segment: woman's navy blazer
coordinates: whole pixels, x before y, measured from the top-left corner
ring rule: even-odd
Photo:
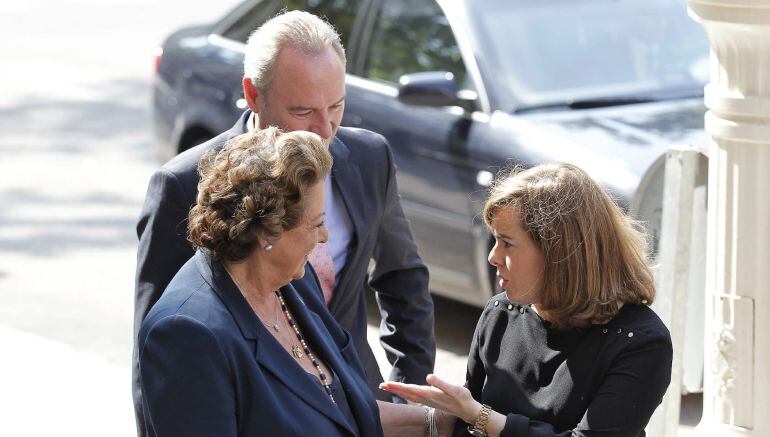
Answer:
[[[146,425],[150,436],[344,436],[356,434],[313,376],[306,372],[265,328],[220,263],[212,261],[199,250],[179,271],[143,322],[139,336],[140,367]],[[312,270],[307,268],[305,281],[297,281],[297,290],[289,284],[281,289],[284,299],[316,355],[332,369],[343,387],[360,436],[381,436],[382,432],[378,409],[349,336],[333,319],[323,304],[321,292]]]

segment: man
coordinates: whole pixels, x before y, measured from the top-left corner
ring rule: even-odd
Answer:
[[[428,290],[428,272],[419,257],[399,201],[392,154],[383,136],[364,130],[339,127],[344,108],[345,88],[345,54],[337,34],[325,21],[305,12],[294,11],[282,14],[268,21],[251,36],[247,45],[244,66],[243,91],[249,107],[232,129],[172,159],[153,175],[137,228],[139,241],[135,311],[135,335],[145,316],[177,271],[194,254],[186,239],[187,213],[195,202],[198,181],[197,162],[206,151],[220,147],[230,138],[255,129],[277,126],[287,131],[309,130],[327,140],[334,159],[331,177],[325,181],[327,225],[330,231],[330,243],[317,247],[310,260],[319,277],[330,313],[351,335],[374,392],[383,400],[388,395],[376,389],[382,378],[366,338],[365,290],[370,259],[376,261],[367,283],[375,290],[382,315],[381,342],[393,366],[390,380],[422,384],[434,366],[433,305]],[[134,400],[140,434],[144,434],[138,366],[138,351],[134,348]]]

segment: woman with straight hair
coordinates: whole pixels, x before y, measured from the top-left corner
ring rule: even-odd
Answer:
[[[409,400],[433,406],[461,419],[443,419],[455,421],[454,435],[495,436],[645,436],[644,429],[670,383],[672,346],[668,330],[649,306],[655,298],[654,280],[645,255],[645,238],[638,224],[625,214],[603,188],[578,167],[568,164],[548,164],[510,173],[493,184],[482,215],[496,242],[489,255],[503,292],[493,297],[483,311],[472,340],[465,387],[450,384],[430,374],[427,387],[386,381],[381,387]]]

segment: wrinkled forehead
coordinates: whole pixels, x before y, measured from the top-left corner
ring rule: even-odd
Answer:
[[[276,66],[275,75],[268,88],[266,96],[268,105],[279,105],[291,108],[302,108],[317,109],[329,106],[345,98],[345,69],[339,61],[332,59],[320,60],[314,57],[301,56],[292,62],[282,62]]]
[[[271,88],[279,85],[284,92],[296,88],[302,89],[312,85],[317,88],[335,88],[341,81],[344,85],[345,73],[345,67],[337,54],[330,48],[315,54],[308,54],[292,48],[285,48],[280,51],[272,68]]]

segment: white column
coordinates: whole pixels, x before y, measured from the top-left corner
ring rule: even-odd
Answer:
[[[711,45],[711,82],[706,88],[706,130],[711,138],[709,154],[709,175],[704,395],[703,416],[696,435],[713,436],[770,436],[770,0],[688,0],[690,15],[704,27]]]

